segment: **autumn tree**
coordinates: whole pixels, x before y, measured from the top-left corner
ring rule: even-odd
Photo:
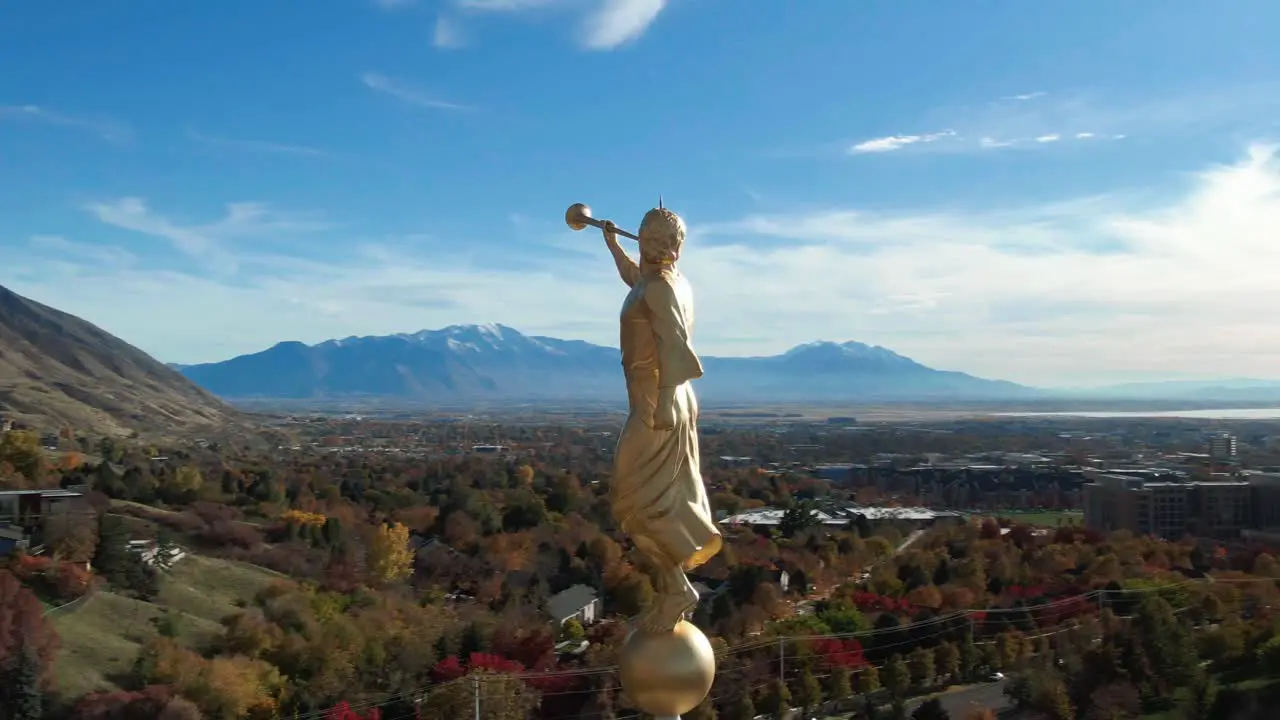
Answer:
[[[374,708],[369,710],[363,714],[352,708],[348,702],[342,701],[326,712],[323,717],[323,720],[381,720],[381,714],[378,708]]]
[[[30,484],[37,484],[43,475],[45,464],[43,451],[40,445],[39,438],[35,433],[27,431],[10,431],[0,435],[0,463],[7,463]]]
[[[18,579],[7,569],[0,569],[0,668],[11,668],[29,660],[21,660],[23,653],[31,652],[39,662],[41,679],[49,680],[52,664],[58,645],[58,638],[52,626],[43,618],[43,608],[40,602],[30,590],[22,586]]]
[[[195,704],[185,698],[178,696],[170,699],[164,706],[157,717],[157,720],[203,720],[203,715]]]
[[[196,467],[188,465],[180,467],[174,474],[165,477],[159,489],[162,498],[168,502],[177,503],[188,502],[196,497],[204,482],[202,475]]]
[[[150,686],[138,691],[112,691],[91,693],[79,699],[70,713],[71,720],[133,720],[137,718],[156,718],[160,720],[202,720],[200,713],[190,702],[173,696],[171,689],[163,686]],[[174,705],[174,710],[166,712],[170,705]]]
[[[414,554],[409,544],[409,528],[397,522],[377,527],[371,535],[367,547],[367,565],[370,576],[376,583],[383,584],[393,583],[407,578],[412,574]]]
[[[538,705],[539,701],[538,693],[521,679],[502,673],[478,670],[454,681],[438,685],[431,690],[426,700],[421,704],[423,720],[454,720],[474,717],[475,700],[478,694],[480,709],[480,720],[525,720]]]
[[[43,522],[45,544],[56,559],[76,563],[90,562],[94,557],[99,539],[96,519],[91,513],[77,512],[64,508],[60,508],[47,514]]]
[[[586,638],[586,632],[580,621],[575,617],[565,622],[561,629],[561,639],[565,641],[579,643]]]

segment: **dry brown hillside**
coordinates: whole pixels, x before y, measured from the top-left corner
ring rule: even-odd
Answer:
[[[33,301],[0,287],[0,413],[36,427],[55,429],[67,423],[78,430],[120,435],[135,431],[146,433],[178,433],[221,425],[235,418],[236,412],[170,368],[123,341],[81,319]]]

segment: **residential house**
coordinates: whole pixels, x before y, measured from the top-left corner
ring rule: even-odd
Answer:
[[[0,557],[7,557],[19,551],[24,551],[28,549],[29,542],[24,531],[20,527],[6,526],[0,526]]]
[[[595,589],[580,583],[550,597],[546,605],[547,612],[557,626],[562,626],[571,619],[576,619],[585,627],[593,624],[600,620],[603,612],[602,603]]]
[[[28,530],[38,528],[45,517],[55,510],[87,509],[87,503],[83,491],[76,489],[47,489],[43,490],[16,490],[0,491],[0,523],[7,523],[20,526]]]

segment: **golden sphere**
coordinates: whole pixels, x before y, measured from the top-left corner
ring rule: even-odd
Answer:
[[[619,673],[622,686],[636,708],[657,717],[675,717],[694,709],[704,700],[711,688],[715,673],[715,656],[709,640],[695,625],[682,620],[671,633],[651,634],[634,630],[627,636],[620,654]]]
[[[575,203],[569,207],[566,213],[566,222],[569,227],[576,231],[582,230],[589,224],[587,221],[592,219],[592,212],[590,207],[582,203]]]

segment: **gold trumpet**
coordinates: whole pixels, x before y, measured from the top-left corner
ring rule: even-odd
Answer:
[[[602,228],[604,222],[594,218],[590,207],[582,203],[575,203],[568,208],[565,215],[565,220],[568,226],[578,232],[588,226]],[[616,234],[634,240],[640,240],[637,235],[615,227]]]

